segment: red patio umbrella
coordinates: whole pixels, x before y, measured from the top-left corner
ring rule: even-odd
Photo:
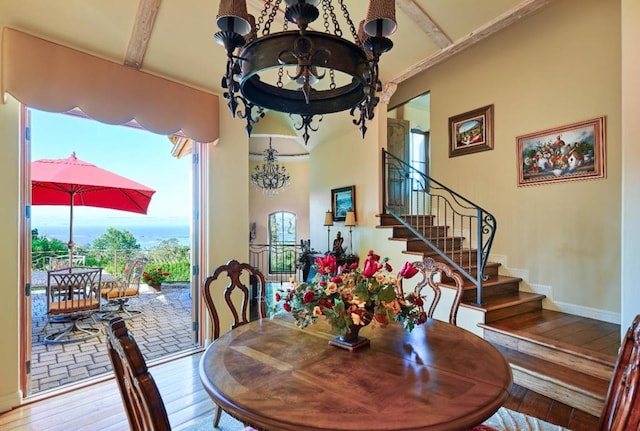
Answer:
[[[73,206],[89,206],[145,214],[155,190],[119,175],[78,159],[74,151],[69,158],[61,159],[42,159],[31,162],[32,205],[70,205],[69,252],[71,265],[73,254]]]

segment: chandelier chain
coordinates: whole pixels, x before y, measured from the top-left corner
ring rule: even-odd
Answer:
[[[276,84],[277,87],[279,88],[283,88],[283,67],[279,67],[278,70],[277,74],[278,78]]]
[[[267,15],[271,4],[271,0],[264,2],[264,6],[261,11],[260,15],[257,20],[256,25],[256,30],[255,28],[256,35],[259,33],[260,29],[265,22],[265,18]],[[263,34],[264,36],[264,32],[263,30]]]
[[[344,3],[344,0],[339,0],[340,5],[343,13],[343,15],[350,29],[352,36],[354,40],[358,46],[362,46],[362,42],[359,39],[356,29],[352,20],[351,19],[347,9]]]
[[[335,13],[335,9],[332,2],[328,2],[329,4],[328,10],[334,26],[334,35],[341,38],[343,34],[338,21]]]
[[[269,35],[270,33],[270,27],[271,25],[274,21],[280,6],[281,0],[275,0],[271,11],[269,14],[268,19],[263,30],[263,36]]]
[[[325,28],[325,32],[330,34],[329,22],[328,5],[330,4],[328,0],[322,0],[322,5],[323,13],[322,18],[323,16],[323,23]]]

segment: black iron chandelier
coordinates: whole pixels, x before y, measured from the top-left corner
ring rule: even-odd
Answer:
[[[373,119],[378,100],[377,92],[383,90],[379,78],[379,60],[381,55],[393,47],[392,41],[386,37],[396,31],[395,0],[370,0],[367,15],[356,30],[343,0],[286,0],[285,18],[282,31],[270,32],[283,0],[264,0],[264,7],[257,19],[247,13],[246,0],[221,0],[217,21],[220,31],[215,34],[215,40],[227,50],[227,65],[222,80],[224,95],[232,115],[246,120],[246,130],[250,137],[253,125],[265,115],[265,110],[273,110],[299,116],[293,126],[299,131],[303,131],[303,139],[307,144],[310,131],[317,131],[324,114],[349,110],[364,138],[367,129],[365,121]],[[339,7],[354,42],[341,37],[343,32],[336,11]],[[310,30],[309,25],[321,15],[325,32]],[[298,30],[288,30],[289,23],[297,24]]]
[[[250,177],[251,184],[269,197],[273,196],[290,184],[290,177],[284,166],[278,165],[276,155],[279,152],[272,147],[270,138],[268,147],[264,152],[264,163],[261,165],[256,165],[253,172]]]

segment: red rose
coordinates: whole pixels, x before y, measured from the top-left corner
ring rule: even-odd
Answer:
[[[412,263],[408,262],[406,262],[403,267],[399,272],[399,276],[406,279],[409,279],[416,275],[419,271],[416,267],[414,267]]]
[[[281,297],[280,293],[276,293],[275,296],[276,303],[277,301],[278,303],[281,299]]]
[[[341,277],[337,276],[331,279],[331,281],[337,284],[342,283],[342,281],[343,281]]]
[[[303,302],[306,303],[310,303],[314,300],[315,296],[315,294],[312,290],[308,290],[304,293],[303,298]]]
[[[284,303],[283,305],[283,309],[287,312],[291,312],[291,307],[289,303]]]
[[[392,272],[393,270],[392,266],[387,262],[385,262],[384,267],[385,265],[385,269],[389,272]]]

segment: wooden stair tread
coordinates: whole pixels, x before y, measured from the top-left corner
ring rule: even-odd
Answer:
[[[522,280],[522,278],[518,277],[507,276],[498,274],[497,276],[493,276],[488,280],[483,282],[483,288],[494,287],[507,284],[514,283],[520,283]],[[477,289],[476,288],[475,284],[469,280],[465,278],[464,281],[464,291]],[[455,288],[455,284],[447,284],[446,279],[442,284],[443,287],[450,287]]]
[[[594,398],[600,401],[604,402],[610,381],[583,373],[567,367],[559,365],[549,361],[531,356],[500,345],[494,345],[505,357],[512,367],[524,370],[528,373],[542,380],[558,382],[565,387],[570,388],[574,391]]]
[[[540,294],[518,291],[512,293],[496,295],[486,298],[486,304],[479,306],[468,302],[464,302],[465,306],[475,309],[487,312],[493,311],[504,308],[507,308],[515,305],[544,299],[547,296]]]
[[[506,335],[579,356],[614,368],[617,357],[617,348],[620,342],[620,325],[603,322],[597,320],[550,310],[543,310],[525,313],[515,318],[510,318],[494,321],[489,323],[479,324],[480,327]],[[577,338],[575,334],[588,332],[591,339],[587,341],[583,338]],[[564,332],[570,334],[559,340],[559,328],[565,328]]]
[[[617,358],[599,352],[587,349],[574,345],[551,339],[524,331],[514,330],[503,330],[493,327],[494,322],[483,324],[477,326],[527,341],[552,349],[560,351],[587,359],[596,362],[613,367]]]

